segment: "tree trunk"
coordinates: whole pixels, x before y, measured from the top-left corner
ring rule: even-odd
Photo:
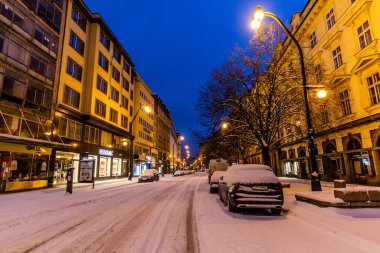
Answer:
[[[268,165],[268,166],[272,165],[270,163],[270,152],[269,147],[262,147],[262,149],[263,161],[264,165]]]

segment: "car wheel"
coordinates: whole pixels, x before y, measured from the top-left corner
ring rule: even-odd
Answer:
[[[282,209],[280,208],[273,208],[275,209],[271,209],[272,216],[273,215],[278,215],[276,216],[281,215],[281,213]]]
[[[237,208],[231,204],[230,197],[228,197],[226,203],[227,201],[228,210],[231,212],[236,212],[236,210]]]

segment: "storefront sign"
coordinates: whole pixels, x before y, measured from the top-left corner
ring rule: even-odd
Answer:
[[[95,161],[93,160],[80,160],[79,171],[79,178],[78,182],[81,183],[93,183],[94,179],[94,169]]]
[[[4,151],[21,153],[32,154],[51,155],[52,150],[53,149],[44,147],[32,145],[25,145],[9,143],[0,142],[0,151]]]
[[[109,156],[113,156],[113,151],[112,150],[100,149],[99,150],[99,155]]]

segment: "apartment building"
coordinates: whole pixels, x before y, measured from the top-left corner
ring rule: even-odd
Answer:
[[[313,109],[313,122],[316,132],[316,138],[318,167],[322,180],[344,179],[350,182],[375,185],[380,183],[380,90],[380,68],[378,63],[380,59],[380,46],[378,42],[380,35],[380,24],[377,20],[377,16],[380,10],[380,2],[367,0],[309,0],[302,12],[294,14],[291,22],[292,32],[301,45],[306,65],[313,69],[312,74],[308,76],[308,84],[323,85],[328,92],[326,98],[317,102]],[[304,140],[305,135],[297,134],[294,128],[285,130],[290,137],[281,142],[281,146],[277,155],[280,161],[274,163],[281,164],[282,175],[296,176],[302,178],[310,178],[307,144]],[[305,121],[301,116],[295,124],[306,130]],[[288,39],[285,43],[289,42],[289,51],[295,46]],[[308,94],[312,96],[312,89]]]
[[[135,93],[135,98],[134,103],[135,113],[132,130],[133,136],[135,137],[134,142],[134,162],[133,175],[136,176],[141,175],[142,171],[149,168],[156,166],[158,152],[154,145],[154,136],[155,130],[154,122],[155,118],[154,107],[154,99],[151,90],[141,77],[137,73],[136,80],[134,89]],[[142,109],[149,106],[150,112],[146,112],[146,111]]]
[[[154,99],[155,126],[154,143],[156,148],[158,152],[157,163],[156,161],[156,166],[161,173],[170,173],[170,162],[169,158],[170,154],[170,137],[171,117],[170,112],[158,94],[151,94]]]
[[[91,12],[82,0],[68,0],[64,28],[62,32],[63,40],[61,66],[59,70],[56,97],[57,104],[53,122],[58,128],[55,138],[63,140],[69,147],[60,148],[56,149],[55,160],[54,183],[65,183],[67,167],[74,167],[74,182],[78,181],[78,171],[79,159],[93,159],[95,163],[95,179],[126,177],[129,161],[129,153],[131,136],[129,124],[133,115],[134,91],[132,70],[134,66],[130,57],[111,30],[99,14]]]
[[[53,1],[43,0],[34,1],[28,0],[0,0],[0,166],[0,181],[2,182],[0,191],[11,191],[42,187],[46,187],[48,183],[48,171],[54,166],[52,162],[53,148],[67,146],[59,141],[55,141],[51,135],[55,130],[52,123],[53,105],[52,99],[55,91],[54,83],[57,77],[56,68],[60,55],[59,49],[60,45],[60,37],[62,33],[62,17],[64,12],[65,4],[62,0]]]

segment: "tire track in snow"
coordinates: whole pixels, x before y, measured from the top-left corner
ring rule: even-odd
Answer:
[[[70,231],[75,229],[84,223],[87,220],[82,220],[82,221],[72,226],[66,228],[57,233],[49,238],[45,239],[45,240],[34,245],[28,249],[27,248],[24,252],[26,253],[31,252],[33,251],[52,240],[55,238],[59,237],[59,236],[64,234]]]
[[[94,222],[102,213],[106,213],[111,209],[117,208],[120,205],[124,205],[130,202],[130,201],[125,201],[125,195],[120,192],[117,194],[112,193],[114,198],[120,198],[122,201],[113,200],[112,204],[114,205],[102,205],[103,201],[111,200],[108,191],[106,196],[98,195],[91,201],[82,201],[69,205],[70,208],[64,208],[60,207],[49,211],[48,213],[52,213],[55,209],[60,216],[56,218],[58,219],[48,220],[50,216],[46,216],[46,212],[43,211],[41,215],[34,215],[25,217],[27,223],[18,223],[24,226],[18,228],[22,231],[17,235],[22,237],[25,236],[30,239],[30,234],[32,233],[34,238],[40,238],[40,242],[35,244],[35,240],[29,241],[24,241],[22,246],[28,249],[22,249],[18,243],[14,246],[6,250],[7,252],[16,248],[18,249],[17,252],[28,250],[30,247],[44,251],[41,248],[47,247],[55,241],[71,233],[75,234],[75,230],[69,229],[63,229],[64,233],[55,231],[61,227],[62,227],[62,221],[67,224],[67,220],[70,220],[70,216],[75,218],[68,222],[75,223],[69,227],[77,227],[84,224],[84,229],[93,226]],[[150,193],[142,186],[134,190],[143,191],[139,194],[143,197]],[[80,221],[76,223],[76,220],[80,219],[77,214],[86,214],[86,218],[84,222]],[[36,227],[39,229],[31,232],[28,226]],[[148,189],[153,188],[153,186],[146,185]],[[101,209],[97,208],[96,204],[101,205]],[[11,230],[16,230],[14,233],[18,233],[15,227]],[[76,233],[81,237],[81,232]],[[92,204],[93,208],[87,205]],[[24,232],[24,230],[29,230],[29,232]],[[81,208],[85,210],[82,210],[77,208]],[[63,213],[62,210],[66,210]],[[77,237],[71,237],[71,239]],[[0,252],[2,250],[0,246]],[[52,250],[56,252],[58,250]],[[75,224],[80,224],[76,226]],[[3,230],[7,228],[6,226]],[[30,246],[31,244],[35,246]],[[131,200],[135,199],[127,199]]]

